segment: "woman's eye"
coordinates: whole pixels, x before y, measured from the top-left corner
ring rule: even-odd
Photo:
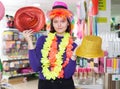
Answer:
[[[66,21],[64,20],[60,21],[64,23]]]
[[[57,23],[59,21],[54,20],[56,21],[53,21],[53,23]]]

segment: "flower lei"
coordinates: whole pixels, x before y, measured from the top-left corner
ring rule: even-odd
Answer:
[[[63,68],[68,64],[73,52],[72,51],[73,46],[72,45],[73,41],[72,38],[69,33],[65,33],[65,34],[61,41],[59,45],[59,49],[58,51],[57,44],[57,39],[55,35],[55,33],[49,33],[47,39],[46,37],[46,42],[44,43],[43,48],[41,51],[42,55],[41,61],[42,65],[42,72],[43,74],[48,80],[53,79],[53,80],[57,78],[62,78],[64,77],[63,73],[64,74]],[[62,57],[65,51],[66,51],[66,58],[64,62],[63,61],[63,57]]]

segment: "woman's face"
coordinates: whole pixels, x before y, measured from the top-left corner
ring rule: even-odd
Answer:
[[[65,30],[66,32],[67,27],[69,24],[67,20],[67,18],[59,17],[55,17],[53,20],[53,26],[57,34],[64,34]]]

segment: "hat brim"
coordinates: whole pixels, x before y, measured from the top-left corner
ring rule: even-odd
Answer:
[[[5,8],[1,1],[0,2],[0,21],[4,16],[5,12]]]
[[[104,55],[104,51],[102,50],[98,52],[95,52],[84,50],[83,49],[81,46],[79,46],[76,51],[76,56],[86,58],[97,58],[105,56]]]
[[[27,6],[29,7],[23,7],[18,10],[17,11],[15,14],[14,20],[15,26],[21,33],[22,31],[31,29],[35,32],[41,31],[40,30],[44,27],[45,23],[45,16],[43,11],[39,8],[31,6]],[[32,21],[33,17],[37,18],[36,19],[35,21]],[[24,16],[24,14],[29,16],[28,17],[28,18]],[[28,25],[26,25],[22,24],[24,23]]]
[[[54,17],[58,17],[57,16],[70,18],[73,17],[73,14],[70,10],[61,8],[55,8],[57,9],[53,9],[47,13],[47,15],[49,19],[53,19]]]

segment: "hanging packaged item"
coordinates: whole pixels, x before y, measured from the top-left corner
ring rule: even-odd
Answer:
[[[104,69],[104,57],[100,57],[102,58],[99,58],[99,73],[104,73],[105,72]]]
[[[106,61],[106,72],[108,73],[112,73],[113,69],[112,68],[112,58],[107,58]]]
[[[13,40],[19,40],[19,33],[15,31],[13,35]]]
[[[94,58],[94,69],[95,73],[99,73],[99,59],[98,58]]]
[[[3,70],[3,65],[1,61],[1,58],[0,60],[0,76],[1,78],[1,74]]]
[[[120,60],[119,58],[118,69],[119,67],[118,71],[119,69],[119,75],[120,73]]]
[[[89,3],[89,10],[88,13],[89,11],[89,16],[94,16],[98,14],[98,0],[90,0]]]
[[[7,21],[7,27],[10,28],[15,28],[14,23],[14,17],[10,15],[6,15]]]
[[[13,40],[13,32],[11,31],[4,31],[3,34],[3,40]]]

